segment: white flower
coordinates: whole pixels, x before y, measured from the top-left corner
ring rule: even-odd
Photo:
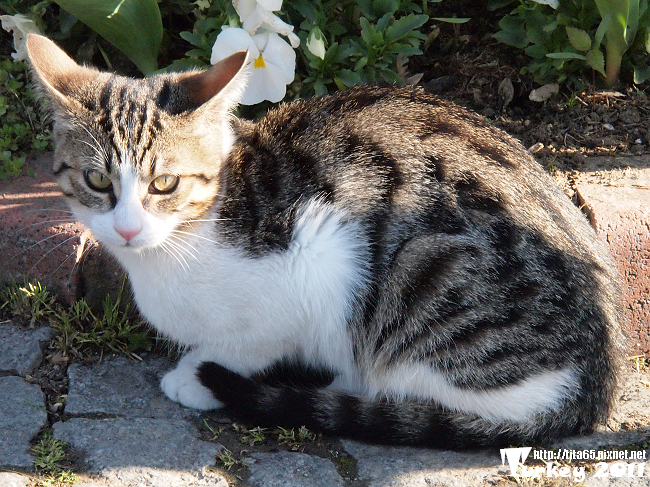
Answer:
[[[265,100],[277,102],[283,99],[286,93],[286,85],[294,81],[295,73],[295,52],[289,44],[279,37],[276,32],[262,31],[258,34],[252,36],[243,29],[224,27],[222,31],[218,36],[212,50],[211,63],[214,64],[234,53],[243,50],[248,50],[250,60],[246,68],[248,72],[248,80],[241,103],[245,105],[253,105]]]
[[[7,31],[13,31],[15,53],[12,53],[12,57],[17,61],[26,60],[28,57],[26,46],[27,35],[30,33],[42,34],[33,20],[26,16],[21,14],[17,14],[12,16],[8,15],[4,15],[0,16],[0,19],[3,29]]]
[[[314,27],[310,32],[308,36],[306,46],[311,53],[319,58],[324,59],[326,52],[325,39],[321,31],[318,27]]]
[[[252,35],[256,34],[258,29],[262,28],[265,30],[279,33],[289,38],[292,47],[297,48],[301,41],[293,31],[294,27],[284,22],[272,12],[280,10],[282,4],[282,0],[233,0],[233,5],[241,20],[243,29]]]
[[[557,9],[557,8],[559,4],[559,0],[532,0],[537,3],[551,6],[553,9]]]

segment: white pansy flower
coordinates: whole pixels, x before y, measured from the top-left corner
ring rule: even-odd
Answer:
[[[264,31],[252,36],[242,28],[232,28],[224,27],[222,31],[218,36],[212,50],[211,63],[215,64],[221,60],[238,51],[248,50],[250,60],[246,68],[248,72],[248,80],[241,103],[245,105],[253,105],[265,100],[277,102],[283,99],[286,93],[286,85],[294,81],[295,73],[295,50],[275,32]]]
[[[15,53],[12,53],[12,57],[18,61],[26,60],[28,57],[26,46],[27,35],[30,33],[42,34],[41,33],[35,22],[25,15],[17,14],[12,16],[8,15],[4,15],[0,16],[1,25],[4,30],[13,32]]]
[[[233,0],[233,5],[241,20],[243,29],[253,36],[261,28],[268,31],[276,32],[288,37],[292,47],[297,48],[301,41],[293,31],[294,27],[286,23],[272,12],[280,10],[282,4],[282,0]]]

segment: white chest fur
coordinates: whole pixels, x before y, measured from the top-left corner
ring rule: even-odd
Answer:
[[[239,250],[216,243],[207,223],[196,234],[186,242],[188,251],[181,259],[161,250],[136,253],[120,253],[118,257],[128,271],[140,310],[158,331],[186,346],[201,350],[202,358],[212,360],[241,373],[250,374],[284,357],[299,356],[309,363],[322,364],[343,372],[352,365],[352,348],[346,328],[356,291],[366,284],[367,250],[358,225],[343,222],[341,216],[324,204],[313,201],[303,207],[297,219],[292,241],[287,251],[254,258],[246,257]]]

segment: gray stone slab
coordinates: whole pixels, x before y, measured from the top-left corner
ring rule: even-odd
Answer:
[[[501,466],[500,450],[465,453],[426,449],[386,447],[364,444],[344,439],[343,444],[347,452],[357,459],[359,480],[366,481],[369,487],[382,487],[386,486],[401,487],[427,487],[432,485],[450,487],[484,486],[503,478],[509,471],[508,466]]]
[[[178,419],[198,416],[200,412],[182,406],[168,399],[160,389],[160,378],[174,366],[171,362],[163,358],[149,358],[142,362],[121,357],[106,357],[99,364],[89,365],[74,363],[68,368],[69,388],[65,411],[69,415],[95,414],[100,413],[125,417],[160,418]]]
[[[230,487],[225,478],[214,472],[210,472],[205,469],[196,473],[139,467],[132,467],[127,469],[123,469],[113,470],[107,473],[107,479],[109,487],[219,487]]]
[[[31,479],[26,476],[14,473],[6,472],[2,472],[0,475],[0,486],[5,487],[26,487],[31,485]]]
[[[328,487],[341,486],[345,483],[336,470],[331,461],[322,458],[295,452],[281,452],[277,453],[256,453],[251,455],[254,460],[248,464],[252,475],[248,480],[251,486],[256,487]]]
[[[39,387],[28,383],[18,376],[0,377],[0,466],[31,467],[34,462],[30,453],[30,441],[47,422],[47,415],[45,411],[45,398]]]
[[[45,344],[53,337],[55,332],[52,328],[46,327],[42,327],[30,329],[22,329],[15,325],[0,325],[0,372],[17,374],[23,377],[33,374],[35,369],[39,367],[43,359],[43,355],[42,351]]]
[[[215,465],[217,452],[222,448],[218,445],[197,439],[197,431],[188,421],[177,419],[123,418],[95,420],[82,418],[74,418],[67,421],[53,425],[54,435],[70,444],[81,453],[91,473],[97,473],[109,481],[110,485],[155,487],[221,485],[222,476],[206,471],[206,467]]]

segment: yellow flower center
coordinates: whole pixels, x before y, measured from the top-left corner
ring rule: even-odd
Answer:
[[[254,60],[254,68],[266,68],[264,60],[261,54],[260,53],[259,57]]]

